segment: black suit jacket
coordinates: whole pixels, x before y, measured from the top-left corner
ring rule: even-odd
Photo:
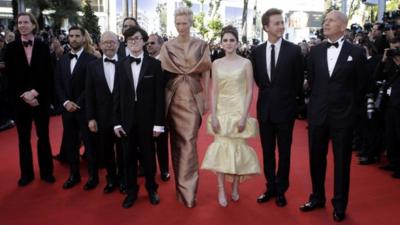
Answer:
[[[83,51],[78,59],[74,69],[71,75],[70,66],[70,59],[68,54],[65,54],[57,63],[55,74],[55,85],[57,96],[62,105],[65,101],[69,100],[74,102],[80,106],[81,110],[83,110],[85,106],[85,91],[86,73],[88,64],[92,61],[96,59],[96,57],[90,54]]]
[[[344,40],[344,42],[331,77],[329,74],[327,60],[327,50],[326,43],[322,43],[312,48],[310,54],[308,66],[309,76],[309,82],[311,90],[311,95],[308,107],[308,122],[312,125],[321,125],[326,122],[332,127],[339,128],[347,128],[353,126],[356,114],[360,106],[366,90],[368,79],[367,79],[365,51],[360,47],[354,45]]]
[[[301,91],[304,78],[304,72],[301,51],[300,47],[282,39],[282,41],[278,58],[276,63],[276,67],[274,79],[271,81],[267,73],[266,58],[266,49],[267,43],[264,43],[259,46],[252,52],[251,57],[254,73],[254,78],[259,90],[257,104],[257,114],[258,120],[263,121],[269,119],[273,122],[278,123],[287,122],[295,119],[296,111],[296,97]]]
[[[122,125],[125,131],[129,134],[134,124],[138,125],[141,130],[148,132],[152,131],[154,126],[164,126],[164,112],[165,108],[164,89],[164,80],[160,62],[144,53],[144,56],[139,76],[136,93],[137,97],[137,101],[135,101],[135,95],[132,71],[128,56],[118,63],[118,68],[114,97],[114,125]]]
[[[32,51],[31,63],[29,66],[21,39],[17,39],[13,42],[7,44],[5,51],[4,59],[6,66],[5,73],[7,74],[9,81],[9,89],[11,92],[13,100],[16,104],[17,108],[27,104],[19,97],[25,92],[34,89],[39,93],[38,100],[40,105],[48,108],[51,99],[52,75],[52,71],[49,47],[38,39],[35,39]]]
[[[90,120],[94,119],[97,121],[99,128],[103,129],[112,128],[113,126],[112,114],[113,110],[113,98],[112,93],[109,88],[107,82],[104,70],[103,57],[88,64],[86,80],[86,111],[87,119]],[[115,91],[115,74],[114,79],[114,83],[113,92]]]

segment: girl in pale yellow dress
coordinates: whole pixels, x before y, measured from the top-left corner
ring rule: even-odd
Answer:
[[[227,202],[224,184],[226,180],[232,182],[232,193],[231,197],[233,201],[239,201],[239,196],[238,187],[240,182],[252,175],[260,174],[260,168],[258,159],[254,150],[246,143],[246,138],[253,137],[257,134],[257,124],[256,119],[248,117],[248,113],[252,99],[253,77],[253,72],[251,62],[247,59],[235,54],[238,47],[238,33],[236,29],[230,25],[222,29],[221,38],[221,43],[225,53],[224,57],[215,61],[212,66],[211,108],[211,114],[207,122],[208,132],[214,135],[214,141],[208,148],[204,159],[201,168],[210,170],[217,173],[218,185],[218,202],[223,207],[227,206]]]

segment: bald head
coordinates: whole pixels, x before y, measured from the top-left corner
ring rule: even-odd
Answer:
[[[107,31],[101,35],[100,42],[100,47],[103,53],[109,58],[113,58],[116,53],[119,46],[119,44],[118,37],[113,32]]]
[[[332,41],[336,41],[338,39],[342,36],[343,36],[347,26],[348,21],[347,16],[343,13],[339,11],[335,10],[333,10],[326,15],[323,26],[324,34],[324,35]]]

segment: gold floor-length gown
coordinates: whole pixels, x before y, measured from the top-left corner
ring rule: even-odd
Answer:
[[[182,202],[188,207],[193,207],[195,206],[198,183],[198,168],[197,139],[198,133],[201,123],[201,119],[204,109],[203,89],[200,82],[202,72],[210,70],[211,66],[211,62],[207,43],[199,39],[191,38],[187,45],[182,45],[177,39],[173,39],[164,44],[161,50],[160,57],[162,67],[167,73],[170,78],[166,86],[166,103],[167,121],[170,134],[171,149],[173,168],[175,176],[176,192],[178,200]]]
[[[227,71],[218,68],[213,72],[213,76],[216,76],[217,80],[218,93],[217,100],[216,115],[220,125],[220,129],[218,133],[214,133],[211,124],[211,115],[207,121],[207,129],[210,134],[214,135],[214,142],[208,148],[204,159],[201,168],[226,174],[225,178],[229,181],[233,181],[233,175],[238,175],[241,182],[250,176],[261,173],[259,162],[256,152],[246,143],[246,139],[257,135],[257,120],[248,116],[244,131],[238,132],[237,124],[242,116],[244,111],[245,101],[247,90],[247,86],[245,66],[242,67],[237,69],[231,69]]]

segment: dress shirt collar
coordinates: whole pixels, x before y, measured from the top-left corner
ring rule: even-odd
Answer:
[[[131,51],[130,56],[136,58],[140,58],[142,63],[143,61],[144,53],[142,50],[142,53],[138,56],[134,56]]]
[[[73,48],[72,50],[71,48],[71,53],[74,54],[78,55],[77,56],[77,60],[78,59],[84,50],[83,46],[78,52],[74,52]]]
[[[271,47],[272,44],[275,46],[275,49],[279,49],[282,43],[282,38],[281,38],[275,43],[270,43],[272,42],[267,41],[267,49]]]
[[[344,36],[342,36],[336,41],[339,45],[337,49],[341,49],[342,46],[344,42]],[[327,41],[330,43],[335,43],[333,42],[332,42],[328,37]]]
[[[112,58],[109,58],[109,59],[113,60],[118,61],[118,57],[116,53]],[[103,61],[104,63],[104,59],[108,58],[105,54],[103,54]]]

